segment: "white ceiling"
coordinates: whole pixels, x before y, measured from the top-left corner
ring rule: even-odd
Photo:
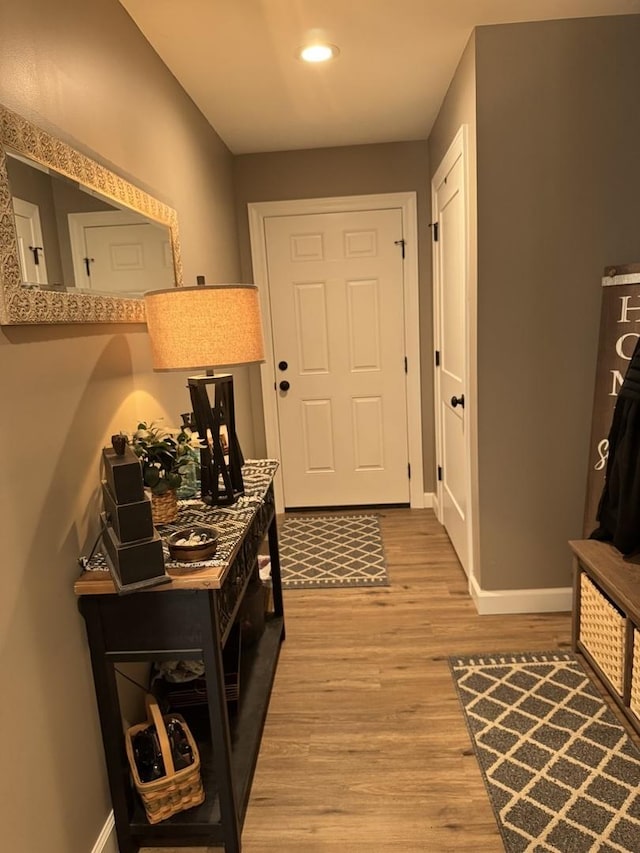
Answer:
[[[234,154],[244,153],[426,139],[470,33],[476,25],[536,20],[640,13],[640,0],[120,0],[160,56]],[[296,58],[296,49],[316,34],[339,46],[340,56],[327,65],[311,66]]]

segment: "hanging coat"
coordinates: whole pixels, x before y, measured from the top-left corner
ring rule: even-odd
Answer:
[[[609,445],[604,485],[597,512],[598,528],[592,533],[590,538],[609,541],[624,555],[629,555],[640,549],[640,337],[635,348],[617,398],[608,439]]]

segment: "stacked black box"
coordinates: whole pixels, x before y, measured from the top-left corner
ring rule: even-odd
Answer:
[[[127,446],[121,455],[111,448],[104,448],[103,453],[105,479],[102,484],[103,492],[105,529],[103,540],[107,562],[118,591],[126,592],[171,581],[165,571],[162,541],[153,525],[150,499],[145,495],[140,461],[133,451]]]

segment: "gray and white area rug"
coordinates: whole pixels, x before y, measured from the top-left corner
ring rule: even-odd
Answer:
[[[449,664],[507,853],[640,853],[640,752],[600,696],[576,657],[571,654],[553,653],[486,655],[450,658]]]
[[[389,585],[379,521],[377,515],[359,514],[360,515],[286,516],[280,530],[280,556],[283,587],[291,588],[373,587]]]

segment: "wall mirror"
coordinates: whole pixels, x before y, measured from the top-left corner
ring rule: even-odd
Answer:
[[[145,322],[143,291],[183,285],[176,211],[96,161],[0,105],[0,324]]]

